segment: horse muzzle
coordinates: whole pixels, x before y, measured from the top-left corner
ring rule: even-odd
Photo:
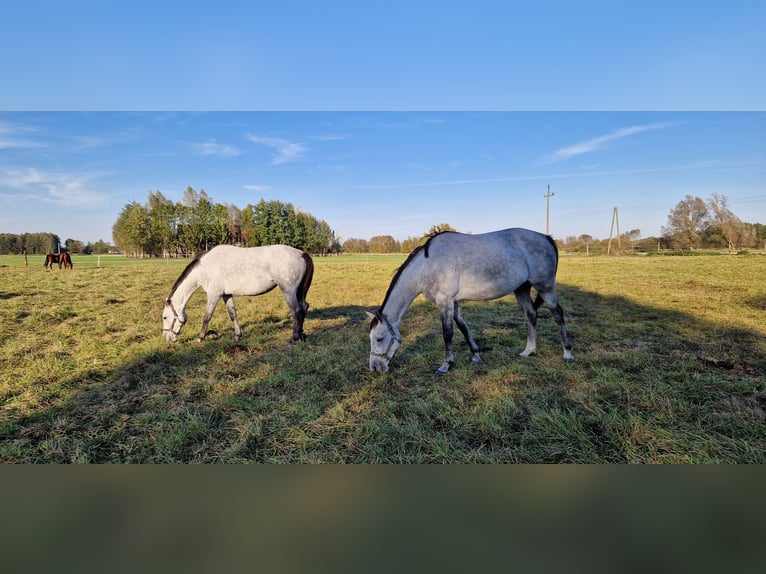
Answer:
[[[371,353],[369,364],[371,372],[379,372],[384,373],[388,372],[389,368],[389,360],[386,356],[372,355]]]

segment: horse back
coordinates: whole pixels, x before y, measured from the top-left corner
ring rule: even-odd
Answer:
[[[525,282],[546,287],[554,286],[559,254],[554,242],[549,236],[526,229],[512,228],[499,231],[475,235],[450,232],[438,235],[429,242],[428,257],[423,260],[428,270],[429,282],[433,285],[440,284],[446,289],[456,289],[458,298],[473,299],[493,299],[512,292]]]
[[[276,245],[245,248],[227,245],[221,245],[212,249],[199,259],[199,281],[204,290],[235,295],[258,295],[277,287],[283,290],[299,286],[306,275],[307,263],[304,259],[303,251],[284,245]]]

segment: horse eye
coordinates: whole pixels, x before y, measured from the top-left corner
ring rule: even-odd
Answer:
[[[375,340],[379,343],[382,343],[384,341],[384,337],[379,337]]]

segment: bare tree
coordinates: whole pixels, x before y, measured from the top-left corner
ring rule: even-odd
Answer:
[[[713,193],[708,203],[709,208],[712,215],[712,225],[715,225],[727,244],[730,255],[736,247],[739,247],[746,243],[752,242],[752,230],[745,224],[729,209],[727,196]]]

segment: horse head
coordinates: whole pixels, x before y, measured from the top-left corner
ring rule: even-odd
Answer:
[[[369,334],[371,346],[370,349],[370,370],[374,372],[387,372],[389,368],[389,363],[396,352],[402,341],[402,337],[397,327],[391,323],[384,313],[378,310],[374,313],[366,312],[367,316],[371,319]]]
[[[162,300],[164,305],[162,317],[163,325],[163,336],[166,341],[175,342],[181,330],[187,319],[185,310],[182,310],[180,315],[176,310],[170,298]]]

